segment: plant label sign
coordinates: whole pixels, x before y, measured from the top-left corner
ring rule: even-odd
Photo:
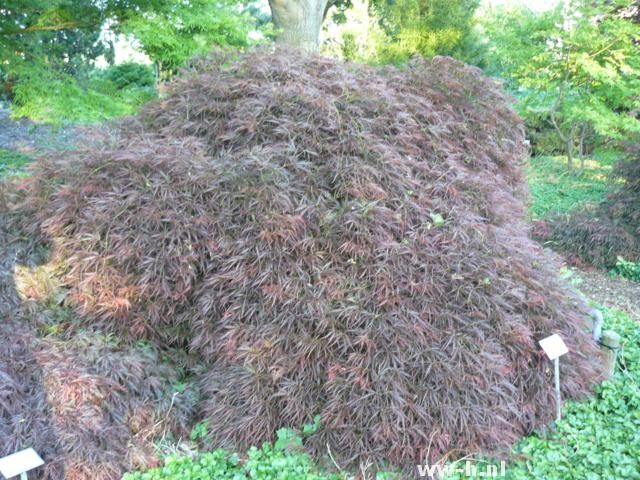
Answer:
[[[0,459],[0,473],[7,479],[21,475],[21,478],[26,478],[26,472],[43,465],[45,463],[33,448],[28,448]]]
[[[539,344],[550,360],[554,360],[565,354],[569,352],[568,348],[562,339],[558,334],[554,334],[539,341]]]

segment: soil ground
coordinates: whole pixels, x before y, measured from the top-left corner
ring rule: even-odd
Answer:
[[[579,270],[578,275],[582,281],[576,286],[586,297],[602,305],[625,311],[636,320],[640,322],[640,283],[628,280],[624,278],[611,276],[605,272],[593,269],[591,270]]]

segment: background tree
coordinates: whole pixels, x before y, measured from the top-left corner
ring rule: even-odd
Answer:
[[[98,2],[94,0],[9,0],[0,10],[0,80],[4,86],[5,97],[11,99],[13,116],[25,116],[37,120],[59,123],[66,121],[99,121],[112,116],[131,113],[141,104],[154,96],[154,89],[148,86],[149,69],[143,66],[129,67],[124,76],[122,70],[106,71],[96,68],[96,61],[111,64],[114,58],[112,39],[129,35],[155,63],[164,80],[172,75],[193,55],[205,52],[216,45],[244,46],[248,44],[250,31],[258,30],[257,19],[246,12],[244,4],[230,0],[215,2],[200,0],[106,0]]]
[[[257,18],[251,15],[244,5],[232,0],[213,2],[209,0],[179,0],[172,2],[164,2],[161,6],[151,5],[146,9],[139,11],[123,22],[122,31],[132,35],[140,44],[141,48],[156,64],[160,78],[166,78],[172,75],[189,59],[195,55],[207,52],[215,45],[223,45],[237,47],[246,47],[250,42],[249,32],[259,30]]]
[[[387,36],[378,48],[380,57],[385,61],[400,62],[416,54],[428,57],[436,55],[447,55],[472,61],[478,55],[473,53],[477,49],[474,34],[474,14],[479,5],[479,0],[371,0],[371,9],[376,15],[380,24]]]
[[[339,19],[343,18],[344,10],[352,6],[352,0],[268,0],[272,15],[273,24],[277,31],[277,40],[282,43],[311,52],[319,51],[319,36],[322,25],[330,9],[334,6],[334,16]]]
[[[0,10],[0,72],[6,81],[10,82],[25,69],[43,65],[70,74],[76,74],[89,67],[96,58],[102,55],[112,56],[112,45],[100,39],[100,26],[103,13],[92,0],[79,0],[75,2],[63,1],[56,2],[12,0]]]
[[[531,123],[546,123],[562,143],[569,169],[573,168],[575,155],[584,160],[585,143],[590,140],[619,140],[640,130],[640,121],[631,113],[640,107],[640,53],[638,46],[640,31],[631,17],[622,13],[630,10],[631,2],[614,2],[577,0],[558,7],[552,11],[536,14],[525,9],[495,12],[486,24],[491,43],[489,70],[506,78],[519,99],[519,111]]]

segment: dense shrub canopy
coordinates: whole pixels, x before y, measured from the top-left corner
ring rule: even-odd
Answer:
[[[522,201],[526,193],[520,170],[526,155],[523,127],[495,83],[475,69],[445,57],[412,63],[403,70],[379,70],[278,51],[256,51],[239,57],[218,52],[173,83],[169,97],[146,106],[141,114],[81,149],[39,160],[31,186],[30,204],[40,215],[42,232],[52,243],[57,259],[66,262],[70,297],[87,323],[165,347],[192,349],[208,367],[199,380],[202,394],[201,415],[209,420],[211,438],[217,445],[240,447],[270,439],[279,426],[300,426],[320,414],[322,428],[308,439],[317,454],[329,448],[340,465],[386,458],[398,465],[506,446],[552,417],[554,398],[548,367],[536,341],[553,332],[561,333],[572,350],[562,365],[564,397],[577,397],[587,392],[599,375],[597,351],[584,330],[585,306],[556,281],[555,261],[529,238]]]
[[[21,212],[7,215],[7,198],[0,193],[0,333],[0,457],[27,447],[35,448],[46,462],[43,468],[31,473],[29,477],[50,480],[119,480],[123,471],[154,466],[159,462],[152,440],[162,439],[169,431],[179,435],[188,435],[189,422],[195,412],[197,393],[192,389],[177,397],[174,386],[180,381],[180,370],[170,358],[172,353],[149,344],[143,346],[124,341],[98,330],[77,325],[69,310],[60,306],[60,287],[55,265],[41,263],[47,259],[37,242],[25,240],[26,233],[19,230],[14,220]]]

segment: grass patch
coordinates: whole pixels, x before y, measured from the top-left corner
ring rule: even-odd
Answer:
[[[32,160],[29,156],[14,150],[0,148],[0,178],[24,174],[24,166]]]
[[[618,158],[615,152],[603,151],[596,154],[586,161],[584,172],[569,172],[566,167],[566,156],[540,156],[531,158],[527,173],[531,198],[530,213],[533,219],[541,218],[553,214],[563,214],[589,203],[598,203],[606,198],[606,194],[611,187],[608,177],[613,165]]]

